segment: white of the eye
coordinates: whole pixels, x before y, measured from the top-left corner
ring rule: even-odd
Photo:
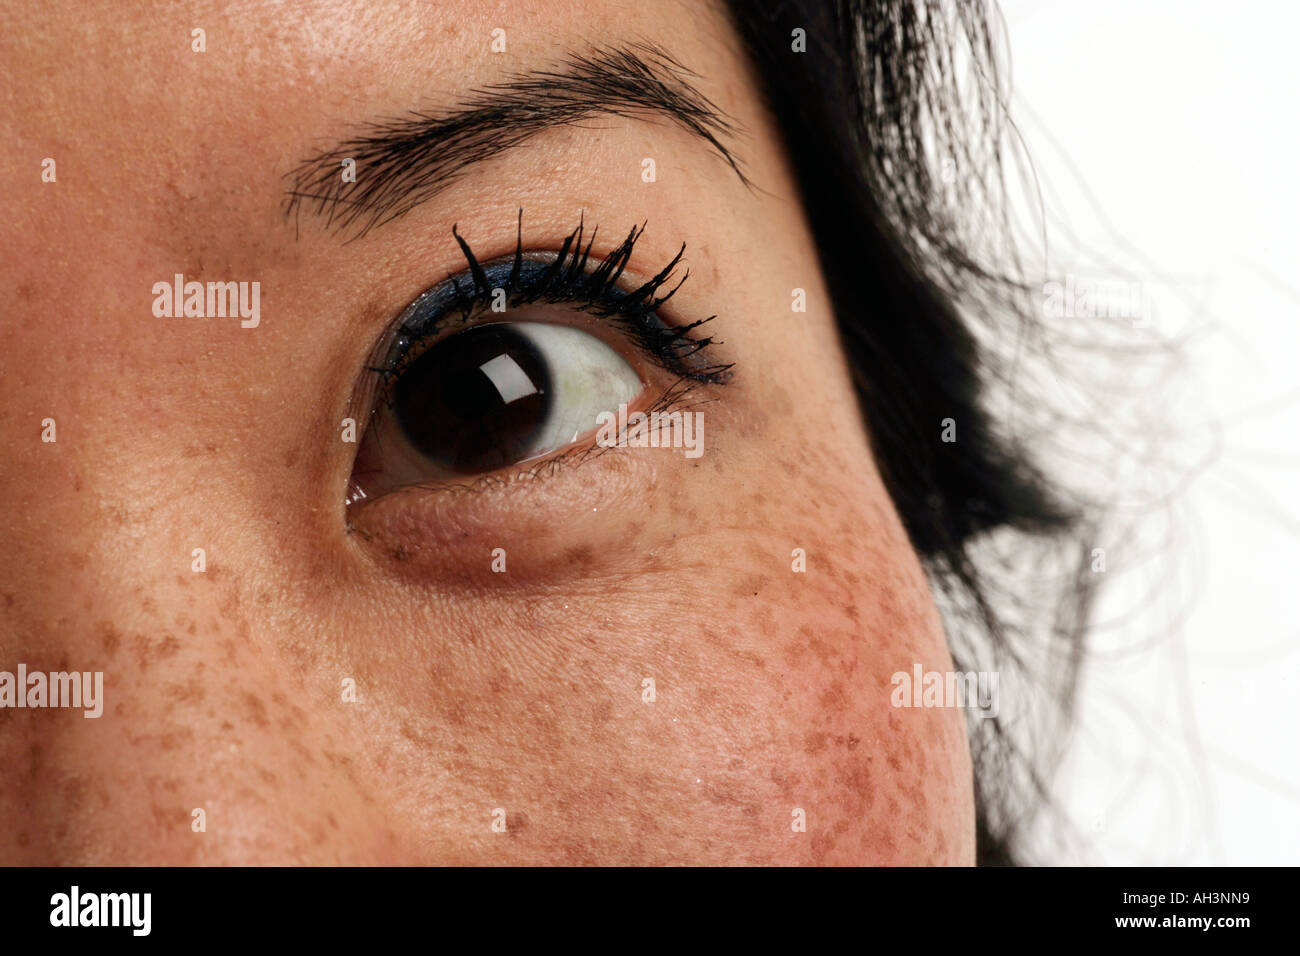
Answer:
[[[620,404],[631,404],[644,387],[635,370],[615,350],[590,333],[571,327],[541,323],[515,323],[514,330],[528,339],[544,358],[550,375],[553,392],[550,412],[530,450],[532,454],[540,454],[564,446],[599,425],[598,416],[607,411],[616,412]]]

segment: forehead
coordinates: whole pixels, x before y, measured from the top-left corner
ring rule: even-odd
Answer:
[[[729,35],[721,10],[710,5],[647,4],[610,0],[581,3],[473,2],[233,3],[196,13],[179,4],[120,6],[87,12],[73,5],[52,11],[34,2],[8,10],[1,43],[10,92],[1,106],[13,140],[131,160],[133,169],[165,167],[182,195],[204,173],[219,170],[240,157],[281,167],[356,122],[434,108],[515,72],[544,68],[571,52],[636,42],[658,43],[696,72],[709,95],[727,93]],[[242,178],[246,183],[259,172],[245,167]]]
[[[0,105],[0,131],[14,182],[39,182],[39,163],[48,156],[57,163],[59,190],[24,189],[7,192],[4,230],[26,261],[81,263],[104,258],[103,233],[112,232],[114,250],[140,249],[197,273],[258,269],[297,255],[284,211],[287,178],[303,160],[338,145],[367,123],[448,107],[472,91],[526,71],[551,68],[569,54],[642,41],[658,45],[695,74],[691,83],[743,126],[753,99],[722,9],[711,4],[600,2],[538,4],[511,2],[230,3],[196,11],[183,4],[138,4],[87,11],[72,4],[60,9],[34,3],[9,8],[0,40],[9,94]],[[626,123],[593,121],[600,135],[573,136],[558,146],[547,141],[550,178],[558,184],[584,177],[597,184],[610,147]],[[40,231],[21,228],[26,222],[41,222]]]

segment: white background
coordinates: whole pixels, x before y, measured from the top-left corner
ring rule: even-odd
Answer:
[[[1160,520],[1173,527],[1167,564],[1145,574],[1165,585],[1157,597],[1121,583],[1103,607],[1128,621],[1086,669],[1079,728],[1056,788],[1084,838],[1081,852],[1042,849],[1051,861],[1117,864],[1300,864],[1300,730],[1297,719],[1300,660],[1300,354],[1300,51],[1300,4],[1281,1],[1248,3],[1007,0],[1002,5],[1009,47],[1012,111],[1044,187],[1044,199],[1068,225],[1071,241],[1051,235],[1056,266],[1066,270],[1076,241],[1179,293],[1154,316],[1159,331],[1189,336],[1178,399],[1148,412],[1167,421],[1169,443],[1214,453]]]

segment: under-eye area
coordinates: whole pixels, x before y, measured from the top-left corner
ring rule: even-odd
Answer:
[[[689,438],[688,455],[693,447],[691,408],[713,400],[707,393],[731,380],[733,367],[715,356],[721,344],[704,331],[715,315],[680,322],[668,314],[668,302],[690,275],[683,265],[685,247],[648,278],[634,279],[629,265],[645,225],[635,226],[604,256],[593,255],[600,231],[581,222],[551,251],[525,250],[519,213],[514,254],[480,263],[466,238],[452,228],[468,266],[462,274],[442,280],[417,297],[377,343],[353,403],[361,429],[346,501],[352,508],[403,488],[482,487],[516,474],[536,477],[611,446],[658,447],[663,427],[665,448]]]

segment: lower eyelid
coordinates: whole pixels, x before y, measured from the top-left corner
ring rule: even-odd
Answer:
[[[564,572],[554,562],[554,549],[559,541],[582,539],[615,552],[631,517],[644,511],[646,488],[653,484],[655,461],[614,449],[586,448],[557,453],[505,472],[482,476],[467,482],[445,483],[434,487],[410,486],[349,508],[347,521],[359,544],[387,570],[422,579],[435,572],[444,584],[462,581],[469,587],[489,583],[495,587],[521,585],[533,578],[551,578]],[[510,575],[494,575],[489,568],[489,557],[498,546],[510,552]],[[578,462],[584,466],[577,473],[569,469]],[[446,572],[454,568],[458,577],[446,578]]]
[[[406,493],[445,493],[455,496],[493,491],[517,482],[530,482],[548,479],[574,466],[584,464],[605,453],[622,451],[623,436],[610,448],[595,444],[599,426],[594,426],[579,435],[573,443],[480,475],[458,476],[424,482],[414,482],[399,486],[378,495],[347,501],[350,508],[369,507],[394,495]],[[700,403],[695,397],[694,383],[678,382],[661,389],[644,388],[634,402],[627,404],[628,414],[697,410]],[[354,492],[349,489],[349,500]]]

